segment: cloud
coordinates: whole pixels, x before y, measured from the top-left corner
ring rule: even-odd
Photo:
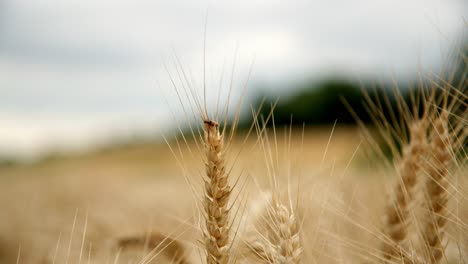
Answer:
[[[26,116],[32,120],[49,116],[41,125],[64,134],[63,140],[67,142],[66,133],[57,128],[61,126],[73,126],[57,120],[81,120],[97,130],[107,124],[104,120],[113,120],[116,115],[122,127],[137,116],[143,124],[170,112],[167,105],[178,105],[178,99],[174,95],[165,65],[176,80],[180,81],[175,65],[174,52],[180,58],[192,85],[201,88],[203,79],[203,49],[206,12],[208,12],[206,46],[206,72],[209,94],[217,95],[220,77],[223,72],[228,80],[237,47],[234,97],[239,94],[254,59],[253,82],[284,82],[319,76],[327,69],[345,73],[351,71],[366,75],[381,75],[387,72],[396,72],[409,76],[418,71],[418,62],[429,68],[437,68],[451,45],[464,31],[465,1],[420,0],[410,1],[401,0],[311,1],[307,0],[281,1],[250,0],[217,2],[178,0],[165,1],[125,0],[2,0],[0,6],[0,113],[21,119]],[[10,121],[8,130],[13,134],[29,128]],[[0,138],[0,144],[14,144],[4,133]],[[44,140],[24,132],[39,143]],[[83,129],[83,137],[92,132]],[[93,121],[98,114],[100,122]],[[70,141],[80,141],[73,136]]]

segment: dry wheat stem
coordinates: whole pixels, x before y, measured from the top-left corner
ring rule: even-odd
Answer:
[[[389,242],[385,241],[383,247],[383,251],[385,259],[390,259],[395,258],[404,260],[410,258],[405,243],[408,236],[408,227],[410,223],[410,215],[409,208],[410,204],[413,199],[413,190],[417,181],[417,175],[420,170],[422,157],[425,152],[426,144],[426,130],[423,122],[418,121],[412,123],[410,127],[410,140],[409,145],[405,146],[404,151],[398,166],[398,174],[399,178],[395,190],[395,195],[389,206],[387,206],[384,232],[391,241]]]
[[[450,137],[448,129],[448,113],[444,110],[434,124],[434,129],[431,138],[431,155],[427,169],[429,177],[426,183],[426,190],[428,197],[428,208],[430,216],[425,227],[423,236],[425,245],[428,251],[429,263],[439,263],[444,253],[444,249],[442,244],[443,234],[443,229],[447,219],[445,210],[448,202],[447,181],[449,167],[451,158],[450,141]]]
[[[204,123],[204,134],[206,162],[205,196],[203,202],[205,213],[205,219],[206,229],[204,232],[204,239],[207,256],[207,263],[212,264],[224,264],[229,262],[230,236],[230,226],[229,209],[228,204],[231,192],[231,188],[228,182],[228,175],[225,168],[223,137],[219,130],[219,124],[207,119]]]

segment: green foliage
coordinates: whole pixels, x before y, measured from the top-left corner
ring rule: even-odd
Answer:
[[[361,90],[358,84],[347,81],[337,80],[328,80],[318,83],[306,83],[294,91],[300,91],[293,95],[280,99],[274,110],[274,117],[276,125],[289,125],[290,123],[300,126],[304,123],[308,125],[316,125],[331,124],[336,121],[341,124],[352,124],[356,121],[347,106],[348,104],[364,122],[369,122],[370,119],[363,105],[364,99],[364,94]],[[276,101],[277,97],[260,95],[254,99],[253,107],[257,108],[264,99],[266,107],[262,108],[261,114],[267,117],[271,109],[268,106],[272,104]],[[383,96],[385,93],[384,88],[380,88],[373,91],[366,91],[371,96]],[[395,105],[394,100],[389,97],[393,105]],[[243,123],[249,123],[249,120]]]

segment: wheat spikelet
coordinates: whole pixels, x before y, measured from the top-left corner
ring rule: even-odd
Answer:
[[[409,206],[413,198],[413,190],[417,182],[417,175],[420,170],[422,157],[425,152],[426,144],[426,131],[423,122],[419,121],[411,124],[409,129],[410,133],[410,140],[409,145],[405,146],[402,157],[398,165],[398,172],[399,180],[395,189],[395,196],[389,206],[387,206],[384,232],[392,242],[384,242],[383,249],[384,258],[388,260],[394,258],[402,259],[406,262],[411,262],[404,245],[408,236],[408,227],[410,218]]]
[[[423,236],[424,240],[424,244],[427,248],[429,255],[429,263],[439,263],[443,255],[444,249],[442,243],[443,233],[443,228],[447,220],[445,212],[448,199],[447,187],[448,183],[447,180],[449,165],[451,157],[450,144],[450,137],[448,129],[448,115],[446,111],[443,111],[434,123],[434,129],[431,138],[431,155],[427,169],[429,177],[426,183],[426,190],[428,197],[428,208],[430,216],[425,226]]]
[[[303,250],[300,238],[299,231],[300,230],[295,212],[279,202],[275,201],[274,197],[270,197],[263,201],[265,206],[261,209],[261,213],[256,217],[255,230],[247,237],[246,241],[248,249],[259,259],[264,263],[293,264],[300,263]]]
[[[204,123],[204,135],[205,145],[206,165],[205,196],[203,202],[204,209],[206,214],[205,219],[206,229],[204,233],[205,245],[207,256],[207,263],[220,264],[228,263],[229,259],[230,237],[229,239],[230,227],[229,211],[228,204],[231,192],[231,188],[228,183],[228,175],[225,170],[225,165],[223,143],[223,136],[220,132],[218,123],[207,119]]]
[[[300,240],[298,223],[295,215],[293,211],[288,209],[287,207],[279,203],[272,204],[273,222],[273,227],[275,232],[272,233],[271,243],[274,245],[275,253],[273,254],[274,258],[274,263],[291,264],[299,263],[302,255],[302,248]]]

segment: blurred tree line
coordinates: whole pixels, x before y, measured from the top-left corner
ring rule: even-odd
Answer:
[[[266,87],[253,98],[252,105],[256,110],[263,103],[260,116],[267,117],[271,111],[271,105],[277,103],[274,109],[274,120],[276,125],[280,126],[292,124],[293,126],[312,125],[323,125],[332,124],[336,121],[340,124],[356,124],[356,115],[363,123],[372,123],[372,116],[366,108],[369,105],[365,102],[369,99],[380,104],[378,108],[389,121],[392,114],[402,102],[412,106],[411,100],[418,100],[419,93],[422,85],[426,93],[433,90],[436,96],[449,86],[458,90],[458,93],[467,95],[467,71],[468,43],[450,60],[451,66],[447,74],[430,76],[422,82],[417,77],[413,80],[398,83],[369,81],[361,83],[360,82],[336,78],[331,78],[318,82],[305,82],[294,87],[292,94],[283,97],[271,94],[271,87]],[[239,128],[248,128],[253,120],[251,114],[241,121]],[[459,109],[460,114],[467,110]],[[462,104],[462,108],[467,106]],[[422,111],[421,105],[419,111]]]
[[[336,121],[340,124],[356,124],[356,115],[361,121],[368,123],[372,121],[371,117],[366,109],[366,97],[381,102],[384,114],[389,117],[390,113],[390,109],[396,109],[397,105],[397,98],[401,96],[402,100],[409,103],[410,97],[410,91],[409,87],[399,87],[397,91],[388,85],[382,84],[364,84],[362,88],[360,83],[345,80],[335,79],[330,79],[322,81],[306,83],[300,86],[295,94],[283,97],[261,93],[257,94],[254,99],[252,105],[256,110],[264,102],[259,115],[267,117],[271,110],[271,105],[275,105],[274,110],[274,116],[275,124],[280,126],[285,125],[301,126],[305,123],[307,125],[323,125],[332,124]],[[241,127],[246,127],[251,121],[251,119],[243,122]]]

